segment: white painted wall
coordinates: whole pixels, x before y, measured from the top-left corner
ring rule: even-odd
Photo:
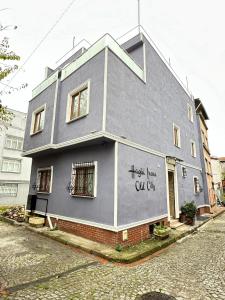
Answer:
[[[14,111],[16,110],[9,109],[14,115],[13,119],[10,126],[6,127],[3,123],[0,123],[0,183],[13,183],[18,184],[18,190],[17,197],[0,195],[0,205],[17,204],[26,204],[29,187],[30,176],[32,159],[30,158],[21,157],[22,151],[11,149],[6,148],[5,145],[6,136],[9,135],[24,138],[24,135],[26,123],[26,114],[22,112]],[[4,172],[2,170],[2,162],[4,158],[17,159],[21,160],[21,168],[20,173],[16,173]]]

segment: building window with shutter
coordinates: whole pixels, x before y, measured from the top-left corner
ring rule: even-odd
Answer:
[[[195,177],[193,178],[194,182],[194,193],[196,194],[200,193],[200,186],[198,177]]]
[[[45,113],[46,109],[46,105],[42,105],[42,106],[36,109],[32,114],[31,128],[30,133],[32,135],[42,132],[43,128],[44,130]]]
[[[69,93],[68,98],[67,109],[66,122],[69,123],[73,121],[81,118],[87,115],[89,111],[89,100],[90,86],[90,82],[88,81]]]
[[[173,137],[174,145],[179,148],[181,147],[180,134],[180,129],[177,125],[173,124]]]
[[[37,192],[40,193],[51,193],[52,191],[52,183],[53,171],[53,167],[50,167],[46,168],[39,168],[37,171]]]
[[[97,189],[97,162],[95,161],[96,162],[75,163],[72,165],[72,169],[71,186],[72,184],[71,194],[72,196],[81,197],[87,197],[92,198],[96,197]]]

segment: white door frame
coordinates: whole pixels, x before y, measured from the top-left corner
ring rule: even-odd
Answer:
[[[178,184],[177,171],[177,167],[176,163],[174,166],[174,170],[170,169],[166,159],[165,160],[165,164],[166,176],[166,180],[167,198],[167,203],[168,221],[172,220],[171,219],[170,212],[169,192],[169,187],[168,172],[170,171],[174,173],[174,194],[175,200],[174,198],[175,212],[175,218],[179,218],[179,208],[178,191]]]

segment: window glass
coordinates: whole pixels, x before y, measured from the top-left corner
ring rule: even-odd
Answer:
[[[17,184],[16,184],[0,183],[0,196],[11,196],[15,197],[17,196],[18,186]]]
[[[2,164],[2,171],[5,172],[11,172],[20,173],[21,167],[21,161],[17,160],[15,160],[3,159]]]
[[[194,177],[194,191],[195,193],[199,193],[200,191],[199,179],[196,177]]]
[[[39,131],[43,130],[44,126],[44,109],[42,109],[42,110],[36,113],[34,117],[34,124],[33,133],[39,132]]]
[[[86,115],[87,111],[88,92],[88,88],[86,88],[78,92],[74,95],[72,96],[71,105],[70,120]]]
[[[175,124],[173,129],[174,133],[173,131],[174,137],[174,145],[178,147],[180,147],[180,131],[179,126],[178,128]]]
[[[6,148],[17,150],[22,150],[23,140],[21,137],[11,136],[6,136],[5,145]]]
[[[46,193],[50,193],[51,183],[51,179],[52,173],[51,175],[51,170],[49,167],[48,169],[38,170],[37,183],[37,191],[40,192]]]

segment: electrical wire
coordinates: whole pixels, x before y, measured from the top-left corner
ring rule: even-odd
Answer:
[[[55,27],[60,21],[67,12],[77,0],[72,0],[69,4],[61,14],[57,20],[55,22],[50,28],[37,45],[26,59],[24,62],[17,70],[14,74],[9,81],[9,85],[11,83],[13,79],[17,76],[18,73],[31,58],[37,50],[42,44],[52,31]]]

